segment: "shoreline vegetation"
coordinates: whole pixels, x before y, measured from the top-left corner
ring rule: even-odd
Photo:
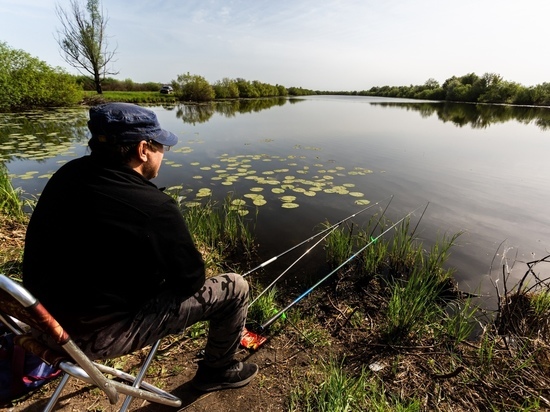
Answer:
[[[476,305],[475,297],[457,290],[452,271],[445,263],[460,232],[440,239],[427,251],[405,218],[400,222],[388,222],[382,214],[374,215],[365,227],[359,228],[352,224],[332,229],[324,244],[329,268],[341,268],[308,296],[285,313],[285,319],[276,322],[262,332],[274,339],[283,339],[307,352],[315,360],[303,365],[300,371],[295,365],[286,373],[274,371],[270,386],[275,394],[272,401],[286,411],[531,411],[550,410],[550,280],[539,278],[536,267],[550,263],[550,256],[527,264],[525,275],[516,286],[507,284],[507,267],[516,262],[502,261],[502,279],[494,283],[499,305],[496,313],[488,313]],[[243,272],[245,268],[256,266],[254,235],[250,222],[238,212],[240,206],[228,198],[221,204],[210,203],[182,209],[199,249],[204,256],[209,274],[227,271]],[[18,192],[11,183],[4,167],[0,172],[1,207],[0,212],[0,272],[20,280],[25,229],[28,219]],[[251,280],[252,296],[262,295],[251,307],[249,313],[250,328],[260,325],[289,303],[287,297],[275,287],[263,294],[265,286]],[[206,324],[196,324],[172,344],[183,354],[192,351],[204,338]],[[23,408],[42,398],[52,389],[47,385],[28,398],[16,402],[10,407]],[[161,366],[152,378],[165,382],[168,388],[174,377],[173,371]],[[106,410],[102,393],[95,393],[92,410]],[[255,396],[270,397],[261,386],[267,385],[269,369]],[[362,251],[350,264],[342,265],[355,251]],[[393,229],[376,241],[371,240],[393,225]],[[132,364],[134,355],[128,355],[119,361]],[[179,354],[174,352],[170,356],[172,365]],[[83,407],[92,401],[84,396]]]
[[[215,100],[320,95],[374,96],[453,102],[502,104],[533,106],[550,106],[550,83],[527,86],[504,79],[497,73],[454,75],[440,83],[436,79],[430,78],[420,85],[398,86],[374,86],[366,90],[342,91],[315,90],[294,86],[274,85],[256,80],[251,81],[240,78],[231,79],[227,77],[211,83],[202,76],[187,72],[166,83],[153,82],[137,83],[130,79],[120,80],[109,78],[102,79],[99,88],[102,92],[125,93],[120,100],[136,103],[157,102],[207,102]],[[98,85],[88,76],[71,74],[59,67],[54,68],[23,50],[14,49],[4,42],[0,42],[0,86],[3,92],[0,96],[0,112],[13,112],[39,108],[69,106],[102,100],[109,97],[104,93],[97,94]],[[160,89],[164,84],[172,86],[173,94],[161,94]]]

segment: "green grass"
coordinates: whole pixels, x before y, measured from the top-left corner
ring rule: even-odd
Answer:
[[[278,292],[276,287],[273,287],[266,291],[254,291],[257,287],[253,287],[253,293],[250,299],[250,306],[248,312],[248,320],[254,329],[254,325],[261,325],[279,312],[277,300]],[[272,334],[276,333],[281,330],[284,324],[281,322],[275,322],[270,328],[269,333]]]
[[[297,387],[291,390],[289,405],[289,411],[318,412],[351,412],[358,411],[387,412],[391,411],[410,412],[418,412],[422,411],[420,401],[416,399],[400,399],[387,393],[382,383],[375,379],[370,379],[369,374],[363,369],[354,375],[346,372],[342,361],[331,359],[327,362],[321,361],[318,373],[304,377],[300,382]]]
[[[177,103],[177,100],[173,94],[162,94],[157,91],[153,92],[147,91],[137,91],[133,92],[123,91],[104,91],[100,96],[94,91],[86,91],[84,94],[84,99],[92,102],[100,100],[107,101],[118,101],[139,104],[161,103],[162,104],[171,103],[169,104]]]
[[[353,226],[349,227],[349,231],[347,227],[341,228],[337,228],[330,232],[329,236],[327,237],[325,246],[327,262],[331,263],[331,266],[336,267],[346,260],[352,253],[353,249],[358,242],[357,236],[354,236],[353,231]],[[327,228],[333,225],[327,222],[323,225]]]
[[[320,325],[315,315],[316,314],[305,314],[298,308],[294,308],[293,310],[288,312],[286,320],[286,327],[288,331],[290,324],[290,326],[303,346],[307,348],[321,348],[330,346],[331,340],[330,331]]]
[[[353,263],[352,270],[357,282],[368,283],[360,279],[377,279],[384,284],[389,297],[385,313],[385,319],[382,334],[387,342],[394,344],[422,338],[426,330],[434,329],[436,325],[440,330],[442,322],[447,329],[444,333],[452,333],[453,338],[462,341],[471,331],[473,313],[464,310],[447,313],[439,298],[452,283],[452,271],[444,267],[450,253],[450,249],[460,234],[438,239],[429,251],[410,233],[410,219],[405,219],[394,231],[390,240],[382,238],[373,241],[370,228],[352,231],[345,228],[337,229],[327,238],[326,247],[327,260],[334,266],[344,262],[357,249],[369,245],[363,252],[360,259]],[[386,225],[391,223],[381,223],[380,230]]]
[[[363,371],[356,377],[350,376],[343,371],[342,364],[332,359],[327,362],[321,362],[318,374],[301,381],[298,387],[291,391],[289,411],[320,412],[328,412],[361,411],[367,410],[366,395],[365,389],[366,385],[366,378]],[[318,377],[322,377],[322,382],[318,381]]]
[[[246,264],[253,250],[253,238],[249,228],[249,223],[234,204],[229,195],[220,205],[209,200],[202,204],[198,204],[188,207],[182,206],[182,210],[185,220],[198,248],[203,254],[208,272],[216,274],[227,270],[240,271],[230,265],[237,266],[241,264]],[[176,199],[177,194],[173,194]]]
[[[550,312],[550,291],[543,291],[535,295],[534,295],[530,302],[530,305],[533,311],[535,317],[547,317]]]
[[[456,301],[449,302],[446,312],[442,313],[441,325],[441,329],[436,328],[437,325],[433,325],[438,340],[442,342],[446,342],[447,347],[452,350],[473,337],[474,328],[476,323],[476,317],[479,312],[479,308],[473,304],[470,298],[462,302]]]
[[[24,203],[21,197],[21,190],[17,189],[13,187],[9,178],[6,166],[2,164],[0,167],[0,211],[6,216],[16,221],[21,222],[26,219],[26,215],[23,210]]]
[[[437,298],[440,291],[440,284],[434,277],[428,276],[419,269],[415,269],[406,281],[402,281],[398,280],[393,286],[386,313],[386,320],[384,334],[386,340],[390,343],[402,343],[411,340],[415,340],[422,335],[427,325],[440,319],[442,311],[441,306],[437,302]]]

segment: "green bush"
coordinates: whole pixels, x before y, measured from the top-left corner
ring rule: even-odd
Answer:
[[[214,100],[215,96],[215,92],[213,88],[203,76],[187,74],[178,75],[177,81],[172,83],[176,96],[180,99],[185,101],[204,102]]]
[[[52,68],[42,61],[21,50],[12,49],[4,42],[0,42],[0,91],[0,111],[13,111],[29,109],[39,107],[54,107],[74,105],[81,100],[82,94],[81,88],[77,84],[74,77],[60,68]]]

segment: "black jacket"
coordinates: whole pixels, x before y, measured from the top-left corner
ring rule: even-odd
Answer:
[[[129,167],[106,167],[88,155],[65,164],[51,177],[39,199],[27,229],[23,262],[23,283],[70,332],[77,333],[95,330],[99,327],[130,317],[145,302],[160,292],[168,289],[183,296],[191,296],[203,285],[205,278],[204,263],[193,242],[181,212],[173,199]]]

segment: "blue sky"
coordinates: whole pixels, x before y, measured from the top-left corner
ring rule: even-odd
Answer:
[[[111,49],[117,47],[116,61],[111,66],[120,73],[113,77],[141,82],[168,82],[187,72],[203,76],[211,83],[226,77],[319,90],[365,90],[374,86],[422,84],[431,77],[441,82],[454,75],[495,73],[507,80],[530,86],[550,81],[550,54],[548,50],[548,32],[549,0],[276,0],[101,0],[104,12],[108,19],[107,32]],[[17,49],[21,49],[53,66],[60,66],[72,73],[77,73],[61,59],[55,33],[61,26],[55,11],[56,2],[68,10],[70,0],[0,0],[0,40]]]

